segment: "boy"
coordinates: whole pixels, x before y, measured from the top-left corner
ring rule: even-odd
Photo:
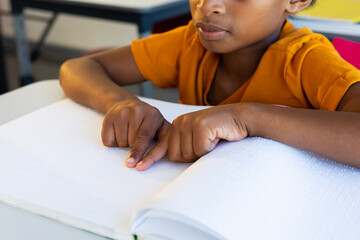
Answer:
[[[219,140],[237,141],[249,136],[258,136],[268,138],[310,151],[349,165],[360,167],[360,71],[342,60],[327,39],[306,29],[296,30],[286,19],[287,14],[294,14],[311,5],[313,0],[190,0],[192,19],[188,25],[166,33],[135,41],[129,46],[87,57],[66,61],[60,71],[61,85],[68,96],[76,101],[105,113],[102,131],[103,144],[110,147],[131,147],[131,152],[126,162],[127,167],[144,170],[166,155],[173,161],[193,161],[215,148]],[[156,108],[148,105],[119,86],[145,82],[145,78],[160,87],[179,87],[180,102],[186,104],[218,105],[211,108],[180,116],[170,125]],[[150,142],[156,137],[158,143],[145,155]]]

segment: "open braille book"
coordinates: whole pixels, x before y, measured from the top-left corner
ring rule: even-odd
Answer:
[[[174,163],[164,159],[158,162],[146,171],[140,172],[125,167],[125,160],[129,152],[129,148],[107,148],[102,144],[100,132],[104,115],[66,99],[0,126],[0,201],[81,229],[114,239],[132,239],[136,236],[149,240],[172,239],[177,240],[248,239],[360,239],[360,170],[336,163],[318,156],[274,141],[261,138],[249,138],[236,142],[221,142],[215,149],[192,164]],[[170,121],[180,114],[202,108],[147,99],[142,99],[160,109],[166,119]]]

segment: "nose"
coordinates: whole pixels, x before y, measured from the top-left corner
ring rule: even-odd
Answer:
[[[205,16],[209,16],[213,14],[220,15],[224,14],[225,12],[225,7],[223,3],[223,0],[199,0],[198,4],[197,5],[197,9]]]

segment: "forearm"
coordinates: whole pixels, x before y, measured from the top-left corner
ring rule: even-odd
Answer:
[[[247,126],[250,136],[258,136],[271,139],[312,152],[322,155],[330,159],[357,167],[360,167],[360,113],[349,112],[327,111],[292,108],[260,104],[248,104]]]
[[[114,82],[112,80],[104,68],[98,63],[95,60],[87,58],[77,59],[69,60],[61,66],[59,78],[61,85],[68,96],[72,99],[79,103],[90,107],[104,113],[117,101],[127,98],[135,98],[135,96]]]

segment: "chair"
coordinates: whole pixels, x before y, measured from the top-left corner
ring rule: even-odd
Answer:
[[[343,59],[350,63],[358,69],[360,69],[360,43],[337,37],[332,42],[335,48]]]

